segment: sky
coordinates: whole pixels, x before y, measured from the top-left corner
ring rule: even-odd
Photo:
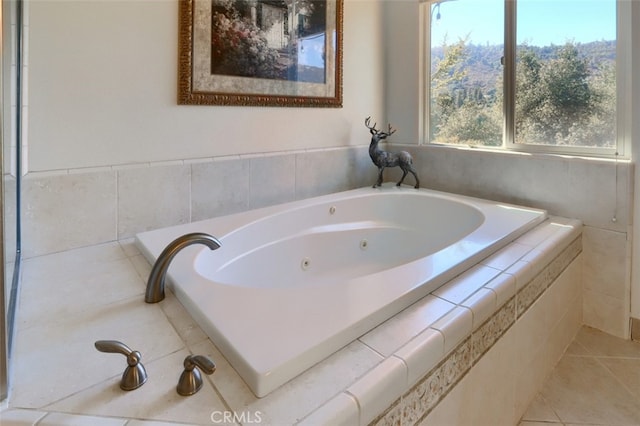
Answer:
[[[518,43],[526,42],[530,45],[545,46],[552,44],[561,45],[569,41],[579,43],[616,39],[615,0],[517,0],[517,21]],[[475,44],[503,44],[504,12],[504,0],[445,0],[432,10],[432,45],[440,45],[446,33],[448,43],[453,43],[469,34],[471,42]],[[437,19],[439,11],[441,19]]]

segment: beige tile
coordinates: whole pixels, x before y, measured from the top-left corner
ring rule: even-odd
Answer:
[[[302,199],[310,197],[343,191],[365,185],[372,185],[375,180],[375,166],[371,163],[367,153],[363,150],[350,149],[341,149],[321,150],[296,154],[296,199]],[[370,176],[371,178],[363,182],[363,176]]]
[[[471,393],[470,380],[467,376],[460,381],[453,390],[446,395],[424,419],[417,424],[420,426],[440,426],[467,425],[471,424],[471,419],[472,413],[465,409],[465,396]]]
[[[625,299],[626,289],[625,280],[627,245],[627,233],[610,231],[602,229],[585,226],[583,232],[584,282],[585,289],[609,296],[621,300]]]
[[[515,413],[521,413],[525,412],[530,403],[543,385],[548,373],[548,355],[543,351],[537,351],[535,355],[524,356],[521,351],[515,356],[519,361],[514,368],[516,372],[515,375]]]
[[[367,425],[379,415],[397,399],[397,395],[400,395],[407,390],[407,371],[406,366],[402,360],[394,357],[389,357],[375,367],[358,380],[347,389],[348,393],[354,396],[358,403],[360,410],[360,425]]]
[[[574,217],[582,219],[586,225],[623,231],[628,219],[628,193],[627,184],[629,173],[629,164],[619,162],[617,165],[611,162],[607,162],[577,159],[570,162],[569,175],[567,180],[570,190],[565,201],[575,214],[563,214],[569,217]],[[612,223],[611,218],[617,201],[617,223]],[[618,176],[616,189],[616,167]],[[593,194],[599,194],[595,198]]]
[[[524,205],[534,205],[548,210],[553,214],[558,214],[564,216],[575,217],[575,214],[566,214],[567,196],[569,191],[568,178],[569,165],[565,159],[533,156],[528,158],[524,157],[518,157],[514,166],[518,168],[516,173],[521,179],[514,179],[512,183],[514,192],[523,198]],[[497,169],[502,168],[502,160],[497,165]],[[551,192],[549,188],[555,188]]]
[[[135,242],[135,238],[126,238],[128,239],[119,240],[118,242],[121,248],[124,252],[127,257],[130,257],[135,256],[140,254],[140,251]]]
[[[496,293],[496,306],[501,307],[515,295],[516,291],[516,279],[512,274],[502,273],[485,285],[485,288],[492,290]]]
[[[80,266],[74,271],[68,269],[67,274],[61,273],[61,279],[44,278],[41,280],[37,278],[42,270],[34,272],[30,265],[25,265],[25,274],[22,291],[23,298],[17,324],[19,329],[24,329],[40,325],[45,326],[53,324],[72,324],[83,320],[86,316],[110,303],[114,303],[137,296],[140,303],[143,303],[143,295],[144,289],[141,285],[141,279],[127,258],[93,263],[89,266]],[[55,292],[49,292],[48,287],[55,284]],[[67,303],[71,299],[75,303]]]
[[[14,345],[16,355],[13,365],[13,374],[21,380],[14,382],[10,404],[28,408],[41,407],[78,392],[90,385],[113,377],[115,383],[126,367],[126,358],[119,354],[101,353],[93,346],[96,340],[119,340],[134,350],[141,351],[143,364],[180,349],[184,345],[158,306],[145,304],[142,298],[135,297],[129,299],[107,303],[75,316],[68,321],[58,321],[27,328],[17,333]]]
[[[181,303],[170,290],[166,295],[160,306],[169,321],[180,337],[187,346],[195,345],[209,338],[206,334],[195,321]]]
[[[78,279],[91,277],[95,272],[93,268],[97,265],[99,267],[100,263],[120,260],[126,258],[126,255],[118,243],[112,242],[73,250],[69,250],[24,260],[22,273],[23,277],[23,282],[30,282],[36,286],[43,282],[63,282],[68,279]]]
[[[608,424],[599,425],[595,425],[592,423],[587,424],[583,423],[563,423],[564,426],[611,426]],[[631,426],[635,426],[637,425],[633,425]]]
[[[584,323],[589,326],[602,330],[610,334],[621,338],[627,336],[629,325],[628,303],[621,299],[616,298],[600,293],[584,289],[583,294]]]
[[[568,306],[566,311],[559,321],[551,328],[549,337],[547,343],[547,365],[544,372],[548,373],[554,368],[562,357],[566,352],[569,345],[573,342],[582,325],[582,306],[581,297],[579,297]]]
[[[532,280],[536,275],[537,269],[534,269],[531,263],[526,261],[520,260],[507,269],[504,273],[514,277],[516,285],[516,291],[519,291],[532,281]]]
[[[249,203],[250,159],[232,159],[223,161],[217,161],[192,165],[192,198],[191,202],[192,206],[191,220],[196,221],[247,210]]]
[[[497,308],[496,303],[496,293],[486,288],[482,288],[461,303],[461,306],[469,308],[472,312],[473,316],[473,331],[481,325],[492,315],[494,314]]]
[[[250,177],[249,200],[249,207],[252,209],[279,204],[295,200],[295,155],[274,155],[272,156],[250,158]]]
[[[541,261],[541,266],[545,265],[553,260],[572,242],[582,233],[583,227],[580,222],[570,222],[566,224],[558,223],[554,221],[553,225],[556,229],[552,235],[536,246],[535,251],[536,251],[535,258]],[[528,254],[523,259],[530,261],[532,260]]]
[[[25,260],[22,267],[21,298],[16,323],[18,330],[40,325],[49,325],[53,323],[72,323],[99,306],[142,294],[143,289],[135,272],[127,262],[124,251],[117,243],[109,243],[67,251]],[[50,291],[53,285],[56,291]]]
[[[579,356],[591,356],[591,355],[587,349],[581,344],[575,340],[573,340],[566,350],[566,354],[568,355]]]
[[[517,325],[519,332],[515,340],[517,345],[518,359],[525,365],[533,361],[539,354],[547,349],[547,342],[551,325],[548,321],[547,315],[550,301],[544,293],[519,319]]]
[[[81,415],[77,415],[62,413],[48,413],[37,425],[46,426],[58,426],[62,425],[67,426],[84,426],[88,425],[97,426],[124,426],[128,420],[124,419],[112,418]]]
[[[202,424],[211,424],[210,418],[212,411],[226,411],[226,407],[208,380],[204,380],[202,389],[195,394],[187,397],[179,395],[176,390],[178,379],[183,370],[183,359],[190,354],[187,350],[180,350],[162,358],[146,363],[145,367],[148,374],[148,381],[136,390],[127,392],[118,388],[119,377],[101,382],[67,398],[47,406],[48,410],[60,412],[89,414],[96,416],[112,416],[115,412],[119,417]]]
[[[575,260],[558,276],[554,282],[541,297],[545,299],[545,324],[550,328],[554,326],[561,318],[577,297],[581,296],[582,290],[581,286],[582,268],[581,258],[580,257]]]
[[[358,424],[359,418],[359,411],[358,404],[352,396],[345,393],[341,393],[324,405],[300,422],[298,426],[316,426],[321,425],[344,426],[352,426]]]
[[[161,421],[147,420],[129,419],[126,424],[126,426],[193,426],[193,424],[172,422],[165,422]],[[214,416],[216,419],[224,416],[224,412],[220,412],[220,417]],[[228,422],[223,426],[232,425],[232,423]]]
[[[636,342],[616,337],[594,328],[586,326],[583,326],[576,337],[576,341],[580,344],[591,354],[597,356],[615,357],[636,358],[640,359],[640,342]]]
[[[440,331],[444,336],[444,350],[445,354],[449,353],[452,350],[466,337],[471,333],[473,317],[471,310],[464,307],[457,307],[442,318],[433,324],[431,328]]]
[[[408,385],[412,386],[434,367],[444,357],[444,337],[442,333],[432,329],[427,329],[421,333],[397,351],[394,355],[404,361],[407,366],[408,374]]]
[[[432,294],[443,299],[455,304],[458,304],[470,296],[480,288],[489,282],[499,274],[500,270],[484,265],[476,265],[450,281],[433,292]],[[501,263],[496,260],[496,263]]]
[[[515,366],[520,361],[515,358],[515,338],[514,333],[507,333],[488,351],[470,371],[468,375],[473,392],[467,394],[465,400],[465,410],[468,410],[474,425],[512,425],[517,421],[519,416],[515,411],[515,385],[514,376]]]
[[[362,336],[358,339],[384,356],[389,356],[394,353],[397,349],[429,327],[429,326],[452,310],[456,305],[444,300],[428,295],[407,308]]]
[[[535,246],[541,243],[552,235],[556,231],[556,227],[552,223],[554,217],[548,217],[547,220],[514,241],[521,244],[525,244],[531,246]]]
[[[0,412],[0,418],[4,424],[19,426],[24,426],[35,425],[42,418],[47,414],[46,412],[34,410],[16,409],[9,409]]]
[[[562,358],[541,391],[542,395],[563,422],[628,425],[640,424],[640,405],[635,397],[620,385],[618,381],[600,364],[594,359],[587,357],[579,357],[567,356]]]
[[[484,265],[503,271],[507,269],[526,254],[533,249],[531,246],[515,242],[500,250],[488,258],[480,262]]]
[[[619,358],[597,358],[626,388],[629,391],[638,399],[638,403],[640,404],[640,358],[627,359]]]
[[[522,416],[522,420],[530,421],[551,422],[560,422],[560,420],[556,414],[553,409],[547,402],[543,396],[538,393],[527,409],[526,413]]]
[[[52,253],[114,240],[117,238],[116,227],[116,178],[114,172],[101,172],[80,174],[37,177],[23,179],[23,221],[23,257],[27,258],[38,255]]]
[[[142,255],[135,256],[129,257],[129,261],[137,273],[141,280],[141,285],[145,290],[146,286],[151,270],[152,266],[146,258]]]
[[[147,167],[118,170],[118,239],[133,237],[136,233],[189,222],[190,218],[190,166],[178,165]]]
[[[543,242],[542,245],[540,245],[530,251],[524,256],[520,260],[529,264],[529,269],[528,271],[531,275],[533,277],[540,273],[550,262],[552,262],[557,255],[557,252],[555,255],[548,246]]]
[[[207,341],[198,345],[197,352],[212,356],[218,367],[214,376],[210,376],[215,386],[223,397],[232,411],[261,411],[263,424],[284,425],[292,424],[324,404],[384,359],[359,341],[353,342],[293,379],[263,398],[256,398],[225,359],[219,353],[215,347]]]

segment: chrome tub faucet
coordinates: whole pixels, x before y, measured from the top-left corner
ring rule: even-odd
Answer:
[[[197,232],[183,235],[179,237],[166,246],[154,264],[151,271],[147,284],[145,296],[145,302],[150,303],[156,303],[164,299],[165,295],[164,291],[166,274],[171,261],[179,251],[188,246],[195,244],[204,244],[212,250],[218,249],[221,245],[220,241],[214,237],[205,233]]]

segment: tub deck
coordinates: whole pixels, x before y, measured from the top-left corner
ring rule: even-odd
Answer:
[[[14,349],[13,381],[9,409],[0,413],[4,423],[12,420],[61,424],[111,424],[168,422],[201,425],[235,414],[263,424],[301,425],[432,424],[470,424],[468,416],[480,424],[516,424],[582,323],[581,261],[580,250],[581,222],[551,216],[547,220],[480,263],[479,268],[489,267],[502,271],[494,277],[466,273],[442,287],[440,294],[426,296],[263,398],[257,398],[170,291],[160,304],[144,304],[144,286],[151,267],[131,241],[114,242],[27,259],[24,266],[21,292],[25,295],[46,292],[47,298],[25,297],[16,317],[18,328]],[[122,391],[117,384],[123,372],[123,357],[94,350],[94,340],[117,338],[141,352],[150,380],[135,392]],[[216,362],[217,372],[204,378],[204,385],[198,394],[185,399],[174,391],[184,358],[191,353],[209,356]]]
[[[204,247],[190,247],[175,258],[169,270],[174,293],[259,398],[264,396],[373,328],[466,271],[488,278],[498,275],[501,270],[490,267],[478,268],[477,264],[543,221],[546,216],[544,211],[496,203],[427,190],[387,186],[380,189],[365,188],[139,234],[136,239],[142,251],[151,263],[172,239],[189,232],[207,232],[221,239],[222,247],[213,252]],[[403,245],[402,239],[413,236]],[[345,276],[335,272],[349,271]]]

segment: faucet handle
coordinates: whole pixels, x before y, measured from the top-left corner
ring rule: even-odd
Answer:
[[[128,346],[121,342],[113,340],[99,340],[94,343],[97,350],[108,353],[119,353],[126,356],[128,365],[123,373],[120,385],[121,389],[128,391],[136,389],[144,384],[147,379],[147,373],[141,361],[141,352],[131,350]]]
[[[180,377],[177,387],[178,394],[185,396],[192,395],[199,391],[202,386],[203,382],[200,370],[209,375],[215,372],[216,367],[213,361],[208,357],[200,355],[188,355],[184,361],[184,370]]]

